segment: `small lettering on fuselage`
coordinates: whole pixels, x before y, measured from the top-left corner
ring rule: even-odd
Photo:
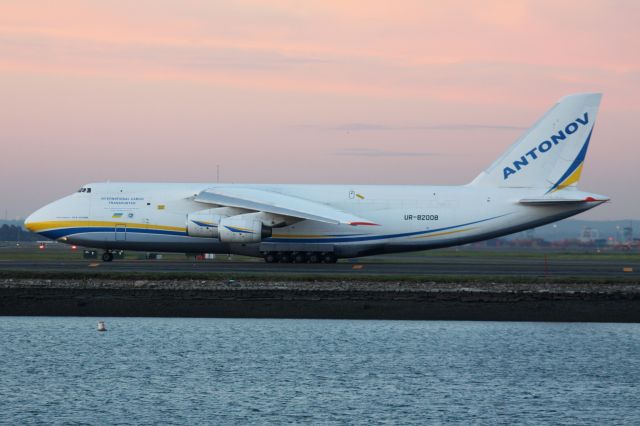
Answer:
[[[109,205],[136,205],[139,201],[143,201],[146,199],[143,197],[136,197],[114,196],[105,196],[100,198],[102,201],[106,201]]]
[[[439,218],[437,214],[405,214],[404,216],[404,220],[410,220],[429,221],[435,221],[439,220]]]

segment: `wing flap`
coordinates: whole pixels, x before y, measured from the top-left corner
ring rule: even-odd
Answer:
[[[345,212],[331,206],[297,197],[260,189],[241,187],[212,187],[201,192],[196,196],[195,201],[214,205],[233,207],[316,221],[333,224],[366,225],[378,225],[368,220]]]

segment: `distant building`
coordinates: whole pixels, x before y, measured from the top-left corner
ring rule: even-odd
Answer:
[[[599,239],[599,232],[597,229],[587,226],[585,226],[582,230],[582,231],[578,239],[580,243],[593,243],[594,241]]]
[[[624,226],[616,226],[615,243],[619,245],[631,245],[633,241],[633,228],[630,226],[622,227]]]

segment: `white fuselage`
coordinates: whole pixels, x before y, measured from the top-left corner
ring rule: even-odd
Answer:
[[[194,200],[198,193],[212,186],[223,187],[228,185],[200,183],[97,183],[85,185],[85,192],[78,192],[56,201],[33,213],[25,223],[30,230],[66,243],[108,249],[201,253],[229,253],[259,256],[266,251],[323,251],[328,248],[339,257],[353,257],[374,254],[430,249],[463,244],[509,234],[569,217],[600,204],[602,200],[570,204],[546,205],[524,205],[520,200],[539,195],[539,190],[474,186],[300,185],[255,185],[241,184],[242,188],[253,188],[311,200],[372,221],[375,225],[338,225],[309,220],[298,220],[272,229],[271,234],[258,243],[225,243],[216,238],[204,238],[187,235],[187,215],[212,206]]]

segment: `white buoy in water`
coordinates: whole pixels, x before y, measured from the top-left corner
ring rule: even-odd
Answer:
[[[104,321],[99,321],[98,324],[97,331],[102,332],[107,331]]]

